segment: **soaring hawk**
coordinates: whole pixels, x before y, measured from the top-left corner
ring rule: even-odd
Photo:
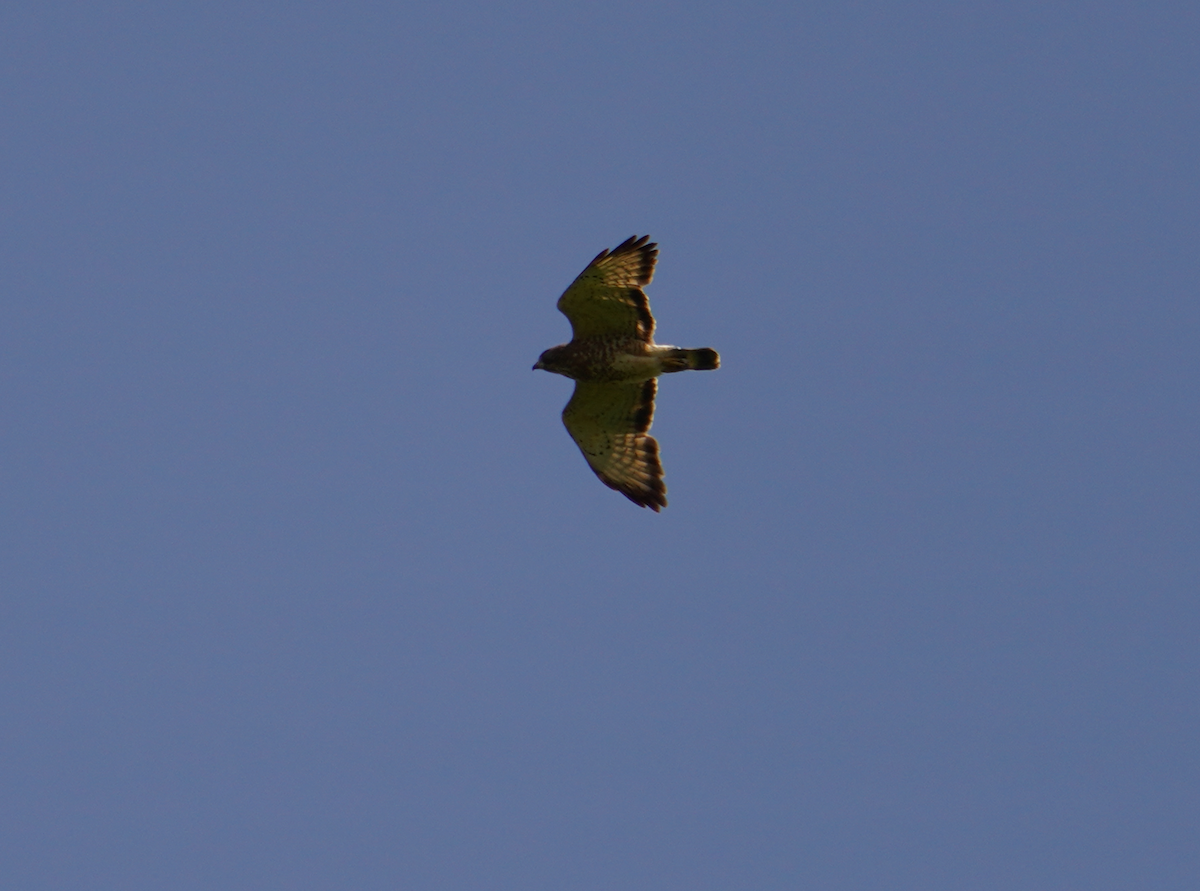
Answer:
[[[658,375],[692,369],[710,371],[719,367],[719,355],[712,349],[687,349],[655,344],[653,334],[655,324],[643,286],[651,282],[658,252],[647,236],[633,236],[611,251],[603,250],[560,297],[557,306],[572,324],[573,340],[543,352],[534,367],[563,375],[576,380],[574,394],[561,415],[566,428],[599,479],[640,506],[658,511],[667,504],[657,441],[647,433],[652,423]]]

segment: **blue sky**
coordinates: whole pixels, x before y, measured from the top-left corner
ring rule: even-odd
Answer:
[[[0,886],[36,889],[825,889],[1194,888],[1200,869],[1198,435],[1200,431],[1200,12],[1190,3],[440,3],[49,3],[0,10],[0,531]],[[662,342],[718,348],[722,370],[663,379],[655,423],[672,503],[660,516],[639,509],[595,480],[558,420],[571,383],[529,367],[570,331],[554,300],[597,251],[647,232],[662,248],[650,295]]]

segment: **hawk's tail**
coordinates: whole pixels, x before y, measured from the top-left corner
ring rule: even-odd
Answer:
[[[686,370],[714,370],[720,367],[719,355],[715,350],[706,348],[698,349],[675,349],[664,355],[663,359],[664,371],[668,373]]]

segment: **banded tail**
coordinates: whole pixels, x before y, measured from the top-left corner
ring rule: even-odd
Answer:
[[[663,356],[663,364],[665,373],[687,370],[714,370],[720,368],[720,359],[718,354],[715,350],[707,348],[687,349],[675,348]]]

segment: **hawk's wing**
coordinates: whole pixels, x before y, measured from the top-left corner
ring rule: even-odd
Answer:
[[[623,494],[636,504],[658,511],[667,504],[657,441],[647,434],[652,422],[657,381],[652,379],[635,383],[591,383],[577,380],[573,396],[563,411],[563,422],[594,472],[607,485]]]
[[[571,321],[574,339],[613,335],[636,337],[649,342],[652,337],[654,322],[643,286],[650,283],[657,257],[657,244],[648,242],[649,236],[634,237],[628,239],[612,251],[602,251],[584,270],[558,300],[557,307]]]

